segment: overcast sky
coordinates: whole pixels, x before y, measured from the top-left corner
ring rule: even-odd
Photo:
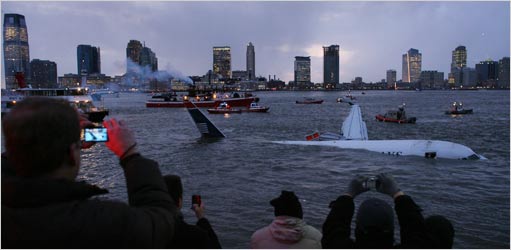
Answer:
[[[270,73],[287,82],[293,79],[294,56],[311,56],[312,82],[323,82],[323,68],[322,46],[340,44],[340,82],[349,82],[359,75],[366,82],[375,82],[385,78],[387,69],[397,69],[397,78],[401,79],[402,55],[411,48],[418,49],[422,55],[422,69],[443,71],[446,78],[450,68],[452,51],[459,45],[466,46],[468,54],[468,66],[473,67],[480,61],[488,59],[498,60],[510,54],[510,3],[506,1],[496,2],[295,2],[151,2],[144,1],[114,2],[33,2],[1,1],[2,23],[5,12],[25,15],[29,35],[30,59],[50,60],[56,62],[59,76],[68,73],[77,73],[76,49],[79,44],[87,44],[101,47],[101,72],[111,76],[124,74],[126,70],[126,46],[130,39],[139,40],[156,53],[160,69],[190,75],[204,75],[212,66],[212,46],[231,46],[232,70],[246,70],[246,45],[250,42],[254,43],[256,56],[256,74],[267,77]],[[5,80],[2,75],[2,87]]]

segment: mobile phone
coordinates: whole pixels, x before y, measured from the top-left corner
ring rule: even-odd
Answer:
[[[107,142],[108,140],[107,128],[101,127],[97,127],[93,128],[84,128],[82,131],[82,137],[83,141],[88,142]]]
[[[199,207],[201,204],[201,196],[199,195],[192,195],[192,210],[193,208],[193,204],[197,204]]]

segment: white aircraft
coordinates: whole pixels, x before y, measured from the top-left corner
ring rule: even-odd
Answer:
[[[476,160],[477,159],[487,159],[483,156],[475,153],[473,150],[466,146],[452,142],[435,140],[369,140],[368,137],[366,125],[362,118],[360,107],[354,103],[351,108],[349,115],[343,123],[340,135],[331,133],[320,135],[318,133],[307,137],[307,141],[274,141],[274,143],[296,145],[305,145],[328,146],[349,149],[362,149],[392,155],[406,156],[411,155],[429,158],[464,159]]]

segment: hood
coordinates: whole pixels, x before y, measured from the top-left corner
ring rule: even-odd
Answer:
[[[305,224],[302,219],[286,216],[277,216],[271,224],[269,228],[272,235],[275,239],[279,241],[283,241],[289,243],[294,243],[300,241],[303,237]]]

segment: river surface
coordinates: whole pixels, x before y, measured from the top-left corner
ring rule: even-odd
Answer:
[[[372,176],[382,172],[393,174],[401,189],[421,206],[425,216],[436,214],[444,215],[451,220],[456,231],[454,248],[510,248],[510,101],[509,91],[379,91],[353,92],[361,108],[370,139],[429,139],[450,141],[463,144],[489,159],[482,161],[449,160],[385,155],[373,152],[324,147],[273,144],[272,140],[304,140],[305,135],[317,131],[338,132],[351,107],[345,103],[336,103],[336,99],[347,92],[254,92],[261,99],[260,104],[270,106],[270,113],[250,113],[223,115],[206,114],[226,135],[225,139],[214,141],[200,140],[200,134],[185,108],[145,108],[145,102],[149,95],[140,93],[121,93],[120,98],[104,97],[103,104],[110,109],[110,117],[124,119],[134,131],[142,154],[159,162],[163,174],[176,174],[182,177],[184,188],[184,216],[189,223],[195,223],[196,219],[189,208],[191,194],[201,194],[206,208],[206,214],[213,226],[224,248],[249,248],[250,237],[254,231],[269,224],[275,215],[269,201],[279,195],[282,189],[294,191],[302,203],[305,221],[320,230],[329,211],[328,204],[346,191],[349,181],[357,174]],[[127,201],[125,180],[117,159],[102,143],[82,153],[82,166],[79,178],[109,189],[110,193],[102,197]],[[408,116],[417,116],[417,124],[402,124],[382,123],[375,120],[375,115],[396,107],[405,102]],[[452,116],[443,114],[453,101],[463,101],[465,108],[474,108],[474,115]],[[356,209],[365,198],[376,197],[392,203],[391,199],[374,191],[368,191],[355,199]],[[299,105],[294,103],[303,97],[314,97],[326,100],[322,105]],[[399,239],[397,219],[395,238]]]

